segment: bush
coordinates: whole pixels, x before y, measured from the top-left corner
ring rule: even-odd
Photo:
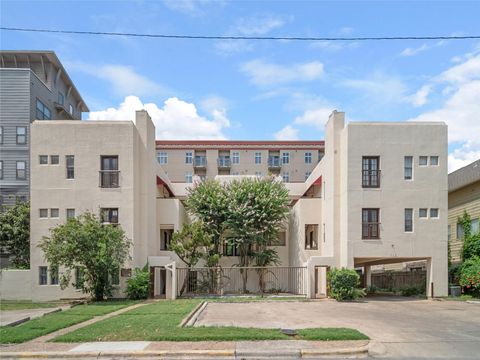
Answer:
[[[413,296],[424,294],[425,290],[424,288],[417,286],[410,286],[408,287],[402,288],[400,291],[401,295],[404,296],[408,297]]]
[[[134,271],[134,275],[127,280],[127,287],[126,291],[127,293],[127,297],[134,300],[139,299],[144,299],[148,298],[149,294],[150,286],[150,275],[148,269],[148,263],[143,269],[137,268]]]
[[[328,280],[330,293],[331,297],[332,297],[339,301],[344,300],[353,300],[365,296],[365,289],[359,289],[358,287],[360,280],[359,276],[355,270],[351,269],[341,268],[343,269],[333,269],[328,272]]]
[[[459,284],[465,288],[466,292],[470,292],[473,296],[480,296],[480,257],[477,256],[472,258],[465,261],[462,265],[460,271],[460,275]]]

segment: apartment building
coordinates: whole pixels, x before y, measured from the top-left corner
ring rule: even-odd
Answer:
[[[192,183],[194,177],[204,178],[214,178],[218,175],[234,175],[238,176],[247,175],[265,176],[270,174],[281,176],[284,182],[304,182],[324,155],[324,141],[187,141],[157,141],[157,159],[167,173],[172,182],[181,182]]]
[[[96,213],[108,222],[119,223],[133,241],[132,260],[119,270],[117,294],[121,296],[126,281],[134,267],[142,267],[148,262],[151,270],[152,296],[175,298],[186,277],[178,276],[184,264],[169,248],[170,235],[190,220],[183,203],[192,184],[191,179],[185,177],[186,165],[194,172],[194,156],[205,156],[207,167],[204,176],[226,181],[256,174],[245,166],[247,160],[255,165],[255,152],[260,152],[262,171],[268,171],[268,156],[280,156],[289,151],[291,159],[305,159],[305,153],[310,152],[323,155],[320,160],[313,156],[311,173],[296,182],[283,181],[291,199],[289,221],[276,246],[282,268],[303,270],[301,278],[287,277],[282,288],[311,297],[325,296],[327,269],[334,267],[363,268],[368,285],[372,265],[424,260],[427,264],[427,293],[430,297],[447,295],[447,126],[443,123],[424,122],[380,123],[345,123],[345,113],[333,111],[325,127],[325,142],[293,144],[269,142],[262,151],[259,144],[229,143],[173,143],[154,142],[154,127],[145,111],[139,111],[134,122],[80,121],[35,121],[32,127],[31,269],[26,272],[4,271],[0,279],[2,298],[52,299],[84,296],[78,289],[69,288],[61,291],[55,282],[56,274],[50,275],[51,267],[44,262],[38,243],[51,227],[87,210]],[[238,174],[232,168],[227,176],[218,167],[221,156],[232,156],[239,151]],[[238,255],[234,248],[225,246],[221,266],[226,269],[238,263]],[[42,157],[56,155],[65,160],[60,168],[41,163]],[[75,156],[74,179],[66,178],[71,171],[67,165],[67,156]],[[161,152],[167,152],[166,164],[156,160]],[[204,146],[206,155],[194,154],[200,146]],[[13,284],[21,281],[26,285],[19,290]],[[422,209],[427,209],[428,218],[422,218]],[[272,155],[268,152],[277,149],[279,153]],[[299,160],[302,166],[311,164]],[[29,293],[18,293],[27,288]],[[110,136],[114,130],[118,136]]]
[[[81,119],[81,113],[89,110],[63,66],[53,51],[0,51],[0,200],[0,210],[6,205],[14,204],[18,200],[28,200],[29,194],[30,173],[31,169],[29,160],[30,142],[30,125],[33,120]],[[52,157],[44,160],[48,165],[58,165],[59,157]]]
[[[471,233],[478,233],[480,230],[479,222],[480,216],[480,159],[470,164],[449,174],[448,177],[448,237],[450,245],[450,255],[452,263],[459,263],[462,261],[461,256],[463,245],[464,232],[463,225],[458,222],[458,218],[463,216],[464,212],[469,213],[471,220]]]

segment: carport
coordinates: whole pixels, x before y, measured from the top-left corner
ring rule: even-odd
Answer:
[[[369,287],[372,283],[372,272],[371,267],[377,265],[383,265],[400,263],[418,261],[426,261],[426,292],[425,292],[428,297],[434,297],[434,284],[432,276],[432,263],[431,258],[419,257],[405,257],[401,258],[397,257],[387,258],[365,258],[354,258],[354,268],[362,267],[364,270],[365,283],[365,287]]]

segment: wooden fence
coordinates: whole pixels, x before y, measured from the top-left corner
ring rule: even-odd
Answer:
[[[371,278],[371,284],[376,287],[382,289],[399,289],[416,286],[421,287],[426,287],[426,271],[419,270],[421,271],[392,272],[372,273]]]

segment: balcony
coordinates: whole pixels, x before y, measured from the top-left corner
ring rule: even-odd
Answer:
[[[99,186],[102,188],[118,188],[119,186],[119,177],[120,171],[116,170],[102,170],[100,171],[99,172]]]
[[[231,166],[231,160],[229,156],[222,156],[217,159],[218,167],[218,168],[225,169],[229,169]]]
[[[280,156],[269,156],[268,161],[268,168],[271,169],[280,169],[281,167],[281,165]]]
[[[365,188],[379,188],[380,186],[380,177],[381,173],[380,170],[362,170],[362,187]]]
[[[378,222],[363,222],[362,225],[362,239],[380,239],[380,223]]]
[[[207,159],[206,156],[195,156],[194,161],[194,167],[197,168],[206,168],[207,163]]]

